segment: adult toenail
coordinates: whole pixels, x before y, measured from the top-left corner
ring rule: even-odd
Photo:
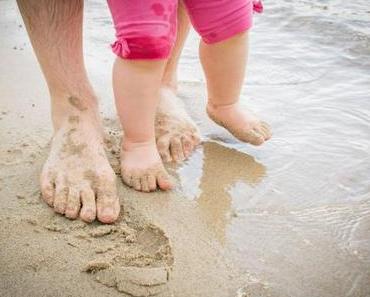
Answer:
[[[102,213],[103,216],[107,216],[108,217],[113,216],[113,209],[111,208],[103,208]]]

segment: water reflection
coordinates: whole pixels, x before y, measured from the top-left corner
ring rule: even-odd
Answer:
[[[192,197],[197,200],[197,204],[200,214],[207,225],[221,244],[225,244],[226,229],[234,213],[231,191],[234,197],[236,192],[239,199],[248,199],[248,193],[241,191],[234,191],[235,188],[255,187],[260,182],[266,173],[266,168],[261,164],[255,161],[253,157],[213,142],[206,142],[203,147],[202,154],[198,154],[196,158],[198,170],[194,170],[193,164],[189,164],[192,168],[192,175],[189,181],[189,172],[183,167],[179,172],[183,192],[187,193],[186,197]],[[193,192],[193,196],[188,194]]]

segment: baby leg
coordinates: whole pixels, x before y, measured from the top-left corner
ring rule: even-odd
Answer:
[[[200,46],[200,57],[205,73],[207,82],[208,98],[207,111],[210,118],[218,124],[224,127],[237,138],[242,141],[256,145],[260,145],[271,137],[270,129],[267,123],[261,121],[251,112],[240,107],[238,103],[244,78],[248,52],[248,29],[252,26],[253,1],[239,0],[227,0],[214,2],[203,0],[187,0],[186,3],[194,26],[201,35],[202,39]]]
[[[178,82],[177,73],[180,56],[187,36],[190,28],[190,22],[182,1],[178,1],[177,34],[175,45],[167,62],[162,80],[161,97],[156,116],[156,123],[155,127],[156,131],[157,147],[163,161],[168,162],[172,161],[177,162],[181,162],[190,156],[200,142],[200,133],[196,124],[188,114],[182,101],[177,94],[177,84]]]
[[[116,29],[117,41],[113,46],[113,50],[118,56],[113,67],[113,86],[117,109],[124,133],[121,149],[121,171],[123,182],[137,190],[146,192],[153,191],[158,187],[163,190],[171,189],[172,184],[168,175],[164,168],[159,154],[156,147],[154,125],[156,111],[159,99],[159,92],[166,61],[174,42],[176,30],[176,23],[173,17],[176,13],[176,5],[170,1],[162,1],[163,5],[153,1],[132,1],[113,0],[108,1],[113,17]]]

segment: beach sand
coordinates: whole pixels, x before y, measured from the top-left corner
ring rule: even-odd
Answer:
[[[0,295],[5,297],[32,296],[166,296],[186,297],[337,296],[370,297],[370,231],[369,117],[369,103],[366,70],[362,54],[355,53],[352,65],[345,62],[339,66],[350,71],[338,72],[339,78],[328,78],[333,84],[331,89],[320,89],[315,86],[330,83],[319,80],[326,72],[320,61],[313,60],[308,66],[293,55],[298,63],[295,75],[288,75],[289,65],[255,61],[261,53],[255,50],[250,72],[263,69],[261,74],[252,75],[250,93],[252,107],[259,112],[264,111],[264,118],[272,123],[275,138],[263,148],[257,149],[241,144],[208,120],[204,111],[205,87],[201,78],[190,81],[194,50],[186,48],[184,52],[184,73],[179,92],[190,114],[200,126],[204,141],[190,159],[182,165],[167,165],[177,184],[176,189],[167,193],[138,193],[119,182],[119,198],[123,210],[116,224],[106,226],[96,222],[89,225],[78,220],[72,221],[56,214],[41,200],[38,181],[42,165],[47,156],[52,132],[47,88],[15,4],[11,1],[0,1],[0,167]],[[111,23],[105,5],[92,1],[87,4],[85,30],[85,53],[89,74],[99,97],[108,143],[107,149],[111,163],[118,175],[118,147],[121,135],[115,115],[110,77],[112,58],[108,44],[112,39]],[[351,83],[360,85],[357,89],[337,84],[347,79],[354,68],[362,77]],[[346,96],[357,100],[343,102],[336,108],[338,88],[347,92]],[[356,127],[357,136],[345,128],[349,125]],[[316,96],[321,98],[322,110],[317,105]],[[266,42],[266,50],[274,49],[273,44]],[[95,34],[100,27],[107,28],[100,34]],[[189,45],[196,40],[194,33],[190,38]],[[282,29],[280,39],[288,38]],[[343,113],[346,121],[338,120]]]

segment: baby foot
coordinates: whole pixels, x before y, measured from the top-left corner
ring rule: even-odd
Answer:
[[[260,120],[251,112],[241,107],[240,107],[238,103],[226,105],[216,106],[208,103],[207,107],[207,111],[208,115],[214,122],[228,130],[230,133],[238,139],[244,142],[250,143],[254,145],[260,145],[271,138],[271,131],[269,126],[267,123]]]
[[[172,161],[179,162],[189,157],[193,151],[200,142],[200,134],[196,125],[187,113],[180,99],[175,94],[175,92],[167,88],[163,88],[161,91],[161,99],[159,107],[157,111],[155,124],[157,145],[159,153],[165,163]]]
[[[154,142],[142,143],[135,143],[124,140],[121,149],[121,173],[124,183],[138,191],[149,192],[155,191],[158,188],[162,190],[167,190],[172,189],[173,185],[168,174],[163,165],[161,159]]]

